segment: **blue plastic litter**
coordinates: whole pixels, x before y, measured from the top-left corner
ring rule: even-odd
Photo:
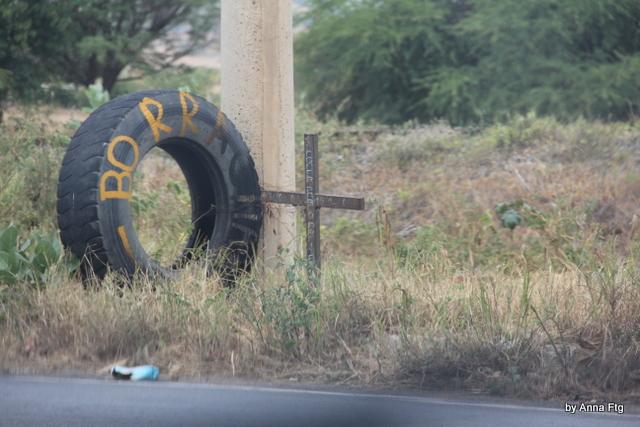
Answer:
[[[153,365],[147,365],[132,367],[119,366],[118,365],[111,367],[111,373],[114,378],[123,380],[142,381],[146,380],[151,381],[157,380],[159,376],[159,368]]]

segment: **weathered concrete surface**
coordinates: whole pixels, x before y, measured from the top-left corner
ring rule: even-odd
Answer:
[[[292,9],[291,0],[222,0],[221,44],[222,48],[222,109],[236,125],[249,145],[256,164],[263,188],[271,190],[295,191],[294,96],[293,80]],[[265,265],[270,266],[280,248],[289,248],[291,255],[295,248],[295,208],[283,206],[271,208],[265,214],[261,248]]]

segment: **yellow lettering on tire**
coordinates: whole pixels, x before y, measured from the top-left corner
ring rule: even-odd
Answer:
[[[117,228],[117,232],[119,236],[122,243],[124,249],[128,256],[133,260],[135,259],[130,244],[127,234],[125,226],[120,226]]]
[[[137,165],[139,158],[139,152],[138,145],[134,139],[128,136],[121,135],[112,139],[107,149],[107,160],[114,166],[123,170],[127,172],[132,172]],[[132,147],[134,155],[134,160],[131,165],[127,165],[117,160],[115,157],[114,151],[116,147],[120,142],[124,142],[128,144]]]
[[[131,180],[131,172],[123,172],[119,173],[112,170],[107,171],[101,176],[99,184],[100,200],[103,201],[109,199],[121,199],[130,200],[132,195]],[[116,180],[116,190],[106,190],[107,184],[109,178],[112,178]],[[124,189],[124,179],[127,178],[127,190]]]
[[[139,160],[139,150],[137,142],[131,137],[124,135],[113,137],[107,148],[107,161],[115,167],[122,170],[122,172],[111,170],[105,171],[100,178],[99,183],[99,194],[101,202],[108,199],[123,199],[127,200],[131,199],[132,193],[132,173],[135,169]],[[132,148],[134,156],[133,162],[129,164],[124,163],[117,159],[114,151],[119,143],[124,143],[129,144]],[[107,190],[107,185],[110,178],[116,181],[116,190]],[[127,182],[126,190],[125,187],[125,178]]]
[[[220,108],[216,116],[214,128],[211,132],[211,133],[206,143],[208,145],[212,143],[215,139],[219,135],[224,123],[225,118],[224,114]]]
[[[189,93],[185,92],[180,92],[180,102],[182,110],[182,126],[180,134],[183,137],[188,126],[190,128],[191,132],[196,133],[198,132],[198,126],[192,122],[192,118],[198,113],[199,109],[199,104]],[[187,100],[191,102],[192,108],[189,112],[188,107]]]
[[[164,113],[163,105],[158,101],[151,98],[145,97],[139,104],[139,108],[142,113],[149,124],[156,142],[160,142],[160,131],[168,133],[172,132],[172,128],[162,122],[162,120]],[[154,106],[157,110],[157,114],[155,117],[149,107]]]

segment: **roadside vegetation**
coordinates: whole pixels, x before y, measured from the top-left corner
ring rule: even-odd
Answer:
[[[130,288],[113,272],[100,285],[81,283],[75,260],[65,254],[58,237],[55,213],[57,174],[70,137],[90,111],[119,94],[151,88],[180,88],[218,101],[219,77],[215,62],[177,61],[180,57],[211,43],[219,1],[175,0],[125,2],[61,0],[36,7],[26,0],[0,0],[0,372],[92,372],[101,376],[112,363],[156,363],[165,379],[239,377],[375,386],[465,390],[480,393],[551,398],[621,398],[640,402],[640,146],[639,103],[640,2],[632,0],[427,0],[310,0],[297,20],[296,47],[298,102],[296,141],[302,145],[302,132],[321,132],[321,187],[325,192],[367,195],[366,212],[322,211],[324,270],[320,282],[309,282],[301,258],[268,272],[259,265],[227,289],[203,262],[193,262],[170,283],[138,277]],[[145,159],[136,172],[132,206],[136,229],[147,252],[168,265],[177,255],[190,227],[190,196],[178,166],[160,151]]]
[[[329,192],[367,194],[368,210],[363,213],[323,211],[323,250],[326,263],[319,286],[307,280],[302,259],[266,274],[259,266],[230,289],[224,288],[203,263],[192,263],[175,281],[159,284],[141,276],[131,288],[122,288],[115,273],[98,287],[83,288],[72,261],[58,248],[54,212],[56,175],[66,142],[75,125],[46,122],[29,111],[11,114],[0,131],[0,225],[0,368],[9,372],[91,371],[101,375],[102,368],[117,361],[159,364],[165,378],[237,377],[464,390],[485,393],[553,398],[623,396],[626,400],[640,397],[640,286],[638,220],[640,201],[640,128],[634,123],[564,122],[528,115],[486,128],[453,128],[446,124],[355,127],[316,122],[311,115],[299,113],[299,131],[322,131],[322,188]],[[185,210],[161,208],[187,203],[181,179],[159,155],[136,180],[137,226],[141,235],[155,236],[150,252],[176,247]],[[170,200],[156,200],[154,181],[171,189]]]

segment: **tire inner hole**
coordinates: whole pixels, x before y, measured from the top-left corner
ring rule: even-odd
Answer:
[[[163,266],[172,266],[183,254],[188,241],[194,230],[192,219],[192,202],[188,182],[182,170],[174,158],[163,149],[156,146],[146,154],[137,168],[133,180],[133,195],[130,203],[134,228],[140,243],[148,255]]]

